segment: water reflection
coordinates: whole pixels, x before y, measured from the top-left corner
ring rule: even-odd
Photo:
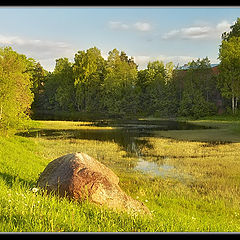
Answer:
[[[129,153],[134,153],[139,154],[143,145],[149,145],[146,147],[151,147],[147,140],[139,140],[140,137],[153,137],[154,135],[153,131],[158,130],[183,130],[202,129],[207,127],[205,127],[188,123],[169,120],[119,120],[107,120],[103,121],[95,121],[90,125],[101,126],[110,126],[115,128],[106,130],[100,129],[40,129],[35,131],[19,133],[18,135],[29,137],[41,137],[52,140],[61,138],[65,139],[69,138],[93,140],[104,141],[109,141],[117,143],[122,148]]]
[[[189,174],[181,172],[181,171],[174,166],[166,163],[159,164],[155,162],[152,162],[144,160],[141,156],[136,166],[132,169],[142,172],[141,173],[150,175],[154,177],[159,176],[165,178],[172,178],[177,179],[181,181],[186,179],[190,179],[192,178]]]
[[[159,168],[159,164],[155,163],[156,162],[151,162],[147,161],[140,157],[138,162],[136,166],[135,165],[134,169],[139,171],[143,173],[149,174],[153,176],[164,176],[166,173],[166,171],[160,171]],[[171,170],[171,167],[173,167],[173,166],[169,166]],[[168,171],[167,168],[166,170]]]
[[[59,139],[82,139],[102,141],[109,141],[117,143],[121,148],[131,155],[140,159],[134,169],[142,172],[150,174],[154,176],[169,177],[179,177],[180,175],[176,171],[175,167],[166,163],[160,165],[155,162],[151,162],[144,160],[141,154],[141,150],[144,146],[150,148],[152,147],[149,142],[145,139],[139,139],[142,137],[149,137],[154,136],[153,131],[156,130],[187,130],[200,129],[207,128],[202,126],[190,124],[185,122],[158,120],[148,121],[150,120],[125,120],[117,121],[110,120],[106,121],[97,121],[90,125],[101,126],[111,126],[116,128],[107,130],[99,129],[40,129],[35,131],[19,133],[18,135],[29,137],[38,137],[45,138],[50,140]]]
[[[124,150],[129,154],[134,154],[134,156],[140,154],[141,148],[144,146],[151,147],[150,143],[146,140],[138,139],[142,137],[154,136],[150,132],[140,131],[131,131],[124,129],[96,130],[97,129],[91,130],[93,129],[83,130],[64,130],[42,129],[38,130],[29,132],[19,133],[18,135],[29,137],[43,138],[51,140],[58,139],[84,139],[88,140],[107,141],[113,142],[117,144]]]

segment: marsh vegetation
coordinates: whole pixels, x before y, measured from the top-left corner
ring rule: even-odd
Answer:
[[[144,134],[133,137],[136,145],[131,150],[121,143],[118,138],[96,139],[96,131],[107,133],[123,131],[125,136],[127,132],[122,125],[120,130],[116,125],[99,126],[93,122],[47,121],[35,121],[32,129],[25,133],[21,132],[14,136],[7,137],[0,137],[0,144],[1,174],[0,178],[1,194],[1,231],[91,231],[124,232],[141,231],[160,232],[189,231],[194,232],[203,231],[226,232],[231,231],[238,232],[240,228],[240,219],[239,212],[240,202],[239,198],[240,144],[236,139],[232,142],[220,139],[229,135],[233,126],[237,127],[238,123],[233,124],[220,121],[204,121],[200,124],[210,127],[221,126],[218,137],[215,135],[217,141],[209,141],[198,139],[190,139],[193,135],[197,137],[199,132],[205,131],[205,134],[211,136],[210,132],[217,129],[172,130],[164,131],[143,130]],[[46,194],[37,188],[36,184],[39,174],[51,160],[58,157],[71,152],[84,152],[100,161],[115,172],[119,176],[121,188],[132,197],[141,201],[151,210],[152,217],[130,215],[122,212],[116,212],[85,202],[70,201]],[[153,164],[161,174],[154,174],[138,167],[143,161]],[[92,138],[78,137],[82,131],[88,131],[94,133]],[[140,131],[132,128],[131,134]],[[224,129],[226,134],[222,134]],[[164,133],[164,138],[160,135]],[[196,127],[198,123],[194,123]]]

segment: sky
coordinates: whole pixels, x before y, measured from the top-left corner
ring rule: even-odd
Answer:
[[[148,62],[157,60],[162,61],[166,64],[168,62],[173,62],[175,66],[181,66],[191,61],[208,57],[213,64],[219,63],[218,56],[222,33],[230,31],[230,26],[234,24],[240,15],[240,7],[217,7],[186,7],[147,6],[123,7],[78,6],[64,7],[6,7],[2,6],[0,9],[0,47],[10,46],[17,52],[33,58],[41,64],[47,71],[53,71],[55,64],[57,58],[66,57],[73,63],[74,55],[79,51],[86,50],[94,46],[101,50],[102,55],[106,60],[109,52],[115,48],[126,53],[130,57],[134,57],[135,62],[139,65],[138,69],[145,69]]]

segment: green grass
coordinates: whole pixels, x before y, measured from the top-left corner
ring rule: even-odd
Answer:
[[[180,131],[176,130],[162,131],[157,131],[155,132],[157,137],[171,138],[180,140],[191,141],[208,141],[231,142],[240,142],[240,120],[233,120],[235,121],[212,119],[208,120],[204,119],[202,120],[188,120],[187,122],[197,125],[203,125],[201,126],[211,127],[211,129],[186,130],[182,130]]]
[[[204,124],[218,124],[225,134],[211,133],[207,132],[214,130],[195,130],[195,138],[200,133],[198,141],[192,143],[184,131],[167,131],[169,138],[147,138],[154,148],[144,148],[143,153],[149,161],[163,162],[174,165],[178,171],[190,174],[193,178],[185,179],[178,179],[154,177],[134,171],[132,167],[136,165],[137,158],[131,157],[114,142],[104,142],[93,140],[83,140],[66,137],[58,138],[12,136],[6,137],[0,136],[0,232],[52,232],[56,231],[75,232],[194,232],[240,232],[240,188],[240,144],[237,140],[238,134],[232,134],[238,127],[238,123],[232,123],[228,121],[225,123],[214,120],[209,121],[205,120]],[[100,207],[88,202],[79,202],[47,194],[41,190],[34,192],[38,176],[50,161],[62,155],[77,151],[86,153],[100,161],[111,169],[119,176],[121,188],[132,197],[141,201],[150,209],[153,217],[131,215],[123,212],[116,212],[109,209]],[[81,125],[71,122],[37,121],[35,127],[43,129],[71,129],[81,129],[91,128],[91,126]],[[220,145],[207,144],[201,140],[207,134],[208,140],[212,135],[233,138],[235,143]],[[185,139],[181,140],[177,137],[185,135]],[[201,131],[207,131],[201,137]],[[199,121],[195,124],[204,123]]]

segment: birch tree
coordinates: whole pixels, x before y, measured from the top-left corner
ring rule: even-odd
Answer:
[[[227,98],[231,98],[232,104],[232,113],[235,114],[237,110],[238,98],[239,100],[240,94],[240,37],[231,37],[228,41],[224,40],[223,40],[219,50],[219,58],[221,62],[220,61],[219,69],[220,71],[218,80],[218,84],[220,89],[223,96]]]

